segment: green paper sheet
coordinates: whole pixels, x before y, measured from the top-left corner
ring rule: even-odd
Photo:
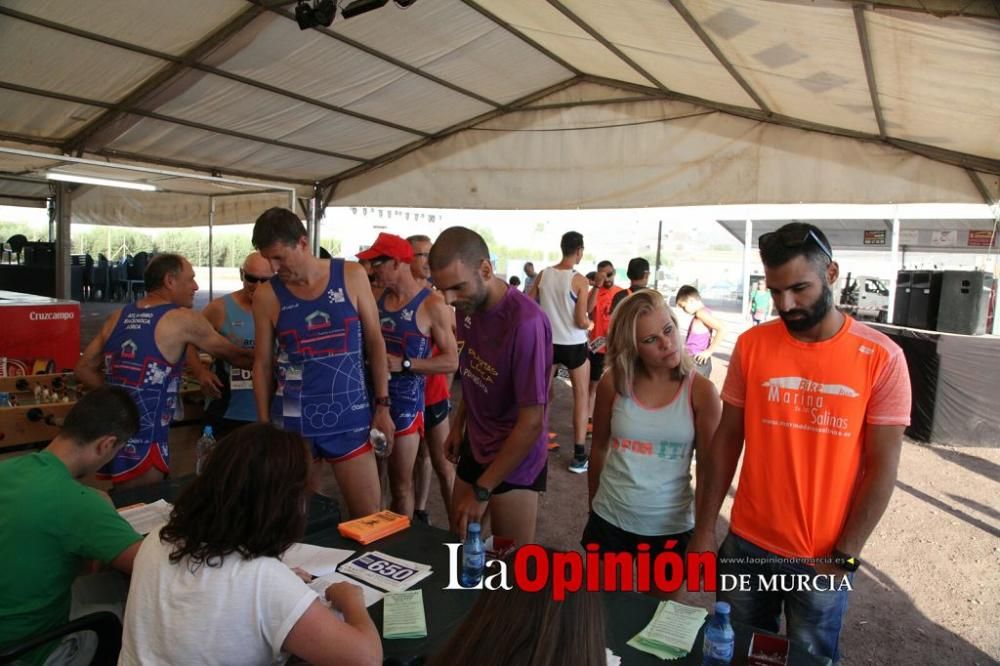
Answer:
[[[383,600],[383,638],[388,639],[405,639],[422,638],[427,636],[426,623],[422,594],[422,589],[386,594]]]

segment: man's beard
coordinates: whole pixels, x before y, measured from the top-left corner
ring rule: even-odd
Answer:
[[[467,300],[455,303],[456,309],[467,315],[482,311],[488,298],[488,294],[485,282],[479,277],[477,285],[477,289],[474,295]]]
[[[824,284],[820,298],[807,309],[795,309],[784,312],[779,311],[779,315],[788,330],[792,332],[802,332],[811,329],[823,320],[833,306],[833,296],[829,284]],[[793,316],[802,318],[788,319]]]

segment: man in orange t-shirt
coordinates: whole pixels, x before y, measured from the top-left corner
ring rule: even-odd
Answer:
[[[766,283],[780,318],[745,331],[735,345],[722,395],[724,403],[722,419],[707,455],[697,463],[696,530],[689,547],[690,552],[715,552],[715,523],[744,448],[744,459],[731,516],[730,532],[718,551],[720,576],[750,575],[749,589],[720,587],[719,599],[730,602],[733,619],[776,633],[783,609],[789,637],[811,645],[816,653],[837,662],[839,634],[850,586],[843,580],[859,567],[861,549],[883,514],[894,488],[903,432],[910,418],[910,384],[903,352],[888,337],[834,309],[831,287],[840,272],[824,233],[810,224],[792,223],[759,238]]]
[[[589,408],[588,413],[592,414],[597,385],[603,373],[606,348],[606,339],[610,326],[612,308],[614,297],[624,289],[614,284],[615,270],[611,261],[603,260],[597,266],[594,285],[588,296],[588,313],[593,323],[589,335],[590,386],[589,391]]]

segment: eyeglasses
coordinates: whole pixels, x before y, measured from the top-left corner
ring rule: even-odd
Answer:
[[[263,283],[269,281],[272,277],[265,277],[257,276],[245,273],[241,271],[242,279],[244,281],[252,284]]]
[[[799,248],[811,241],[833,262],[832,249],[811,229],[802,230],[798,229],[789,229],[791,230],[770,232],[760,235],[757,246],[763,250],[773,247],[775,243],[779,243],[786,248]]]

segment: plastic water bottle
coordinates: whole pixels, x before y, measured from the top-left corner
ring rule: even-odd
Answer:
[[[196,447],[196,474],[200,475],[202,472],[209,456],[216,443],[213,433],[213,429],[211,425],[206,425],[203,430],[202,436],[197,440]]]
[[[0,408],[6,407],[10,407],[12,406],[10,398],[10,394],[7,392],[0,392]]]
[[[703,647],[703,666],[722,666],[730,664],[734,654],[734,633],[730,621],[730,605],[725,602],[716,602],[714,615],[710,619],[705,629]]]
[[[376,428],[370,428],[370,441],[372,444],[376,456],[385,458],[388,448],[387,438],[383,432]]]
[[[468,524],[466,537],[462,550],[462,567],[460,575],[460,584],[464,587],[469,588],[477,586],[481,581],[485,565],[485,550],[481,535],[479,523],[473,522]]]

